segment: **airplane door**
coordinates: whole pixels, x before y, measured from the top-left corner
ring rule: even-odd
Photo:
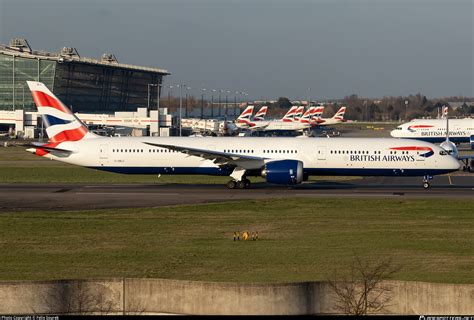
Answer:
[[[317,149],[317,160],[321,161],[325,161],[326,159],[326,146],[318,146]]]
[[[106,144],[102,144],[101,146],[100,144],[100,148],[99,157],[101,159],[108,159],[108,146]]]

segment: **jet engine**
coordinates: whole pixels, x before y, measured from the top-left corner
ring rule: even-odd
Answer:
[[[262,171],[262,177],[264,177],[268,183],[287,185],[291,185],[300,184],[303,180],[303,164],[301,161],[293,160],[277,160],[266,163],[264,168]]]

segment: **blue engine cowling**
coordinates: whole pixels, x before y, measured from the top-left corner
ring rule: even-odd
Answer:
[[[269,183],[287,185],[291,185],[300,184],[303,180],[303,164],[301,161],[293,160],[277,160],[266,163],[264,168],[262,171],[262,176],[267,179],[265,180]]]

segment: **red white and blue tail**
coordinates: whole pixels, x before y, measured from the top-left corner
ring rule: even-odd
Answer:
[[[299,121],[303,114],[304,110],[304,106],[299,106],[296,111],[294,117],[294,121]]]
[[[311,117],[311,123],[312,125],[316,125],[324,121],[321,120],[324,110],[324,106],[319,106],[314,109],[314,110]]]
[[[313,106],[308,109],[299,120],[300,123],[303,123],[310,124],[311,120],[311,118],[316,108],[316,107]]]
[[[60,144],[64,142],[70,142],[97,137],[97,136],[89,132],[86,126],[43,84],[39,82],[27,81],[27,83],[32,94],[39,113],[42,117],[43,123],[49,140],[47,144],[38,147],[35,154],[43,155],[54,149]]]
[[[268,108],[267,106],[262,106],[256,114],[255,113],[254,120],[257,121],[263,121],[267,112]]]
[[[249,105],[242,113],[237,119],[236,122],[238,124],[243,124],[251,126],[252,122],[251,123],[251,118],[254,108],[254,106],[253,105]]]
[[[296,106],[292,106],[288,111],[282,118],[281,120],[285,122],[293,122],[294,118],[294,116],[298,107]]]
[[[333,119],[337,120],[342,122],[346,120],[344,120],[344,116],[346,109],[346,107],[342,106],[344,107],[341,107],[333,117]]]

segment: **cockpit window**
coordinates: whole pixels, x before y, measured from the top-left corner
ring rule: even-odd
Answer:
[[[442,150],[438,153],[443,156],[445,155],[449,155],[448,154],[446,151]]]
[[[402,130],[402,127],[400,126],[395,129],[399,130]]]

